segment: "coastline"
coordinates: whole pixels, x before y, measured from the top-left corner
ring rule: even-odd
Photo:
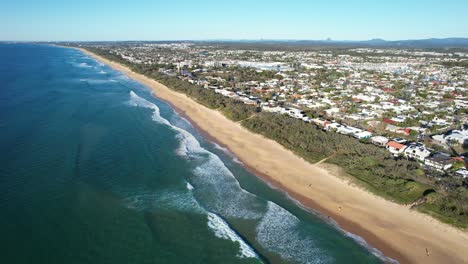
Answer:
[[[468,262],[468,252],[464,249],[468,242],[467,232],[451,227],[423,214],[411,210],[407,207],[393,203],[350,184],[321,166],[308,163],[304,160],[274,141],[249,131],[240,125],[228,119],[219,112],[202,106],[183,94],[176,92],[157,82],[134,72],[124,66],[93,54],[83,49],[79,50],[121,72],[151,89],[154,95],[172,105],[176,111],[191,120],[192,124],[214,141],[227,148],[244,163],[245,167],[263,180],[284,191],[307,208],[311,208],[334,219],[342,229],[362,237],[367,243],[381,251],[387,256],[397,260],[401,263],[461,263]],[[430,256],[426,255],[425,248],[429,248]]]

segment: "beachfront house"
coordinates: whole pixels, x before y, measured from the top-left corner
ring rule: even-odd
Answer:
[[[455,175],[459,177],[466,178],[468,178],[468,170],[464,168],[462,168],[460,169],[456,171],[455,170]]]
[[[387,146],[386,145],[389,141],[389,139],[385,137],[381,136],[375,136],[371,138],[371,143],[378,146],[383,147]]]
[[[411,145],[404,149],[404,156],[405,156],[410,159],[414,159],[424,162],[425,159],[430,156],[431,152],[423,146],[413,145]]]
[[[354,136],[355,138],[360,139],[367,139],[371,138],[372,134],[371,132],[367,131],[361,131],[363,132],[355,133]]]
[[[426,158],[424,162],[425,165],[432,168],[443,171],[447,170],[452,167],[453,160],[452,159],[449,154],[444,153],[440,152]]]
[[[344,125],[342,125],[338,123],[329,123],[325,125],[323,129],[326,131],[336,131],[343,126]]]
[[[407,146],[400,143],[398,143],[394,141],[390,141],[386,144],[386,148],[392,155],[397,156],[402,155],[404,150]]]
[[[353,130],[346,126],[342,125],[338,127],[337,128],[336,132],[344,135],[349,135],[353,134]]]
[[[304,115],[304,111],[301,110],[296,108],[289,108],[287,112],[287,114],[291,117],[299,119],[302,119]]]
[[[451,133],[445,136],[445,141],[448,142],[457,143],[463,145],[468,145],[468,130],[453,130]]]
[[[319,119],[317,118],[312,118],[314,119],[310,119],[310,122],[321,128],[323,128],[328,124],[330,124],[330,121],[326,120]]]

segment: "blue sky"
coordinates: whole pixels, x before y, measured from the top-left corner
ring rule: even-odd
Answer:
[[[468,37],[468,0],[373,0],[289,0],[285,1],[263,0],[140,0],[129,1],[109,0],[82,0],[78,1],[58,0],[1,0],[0,5],[0,40],[127,40],[181,40],[222,39],[320,39],[331,38],[337,40],[363,40],[375,38],[382,38],[387,40],[414,39],[437,37]]]

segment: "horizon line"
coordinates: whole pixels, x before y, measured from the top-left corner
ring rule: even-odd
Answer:
[[[390,40],[382,38],[360,39],[356,40],[338,39],[327,38],[327,39],[285,38],[261,38],[257,39],[253,38],[224,38],[202,39],[139,39],[117,40],[0,40],[0,42],[67,42],[185,42],[183,41],[192,42],[198,42],[221,41],[225,41],[229,42],[236,41],[256,41],[260,42],[265,41],[306,41],[329,42],[358,42],[381,41],[389,42],[408,41],[435,40],[468,40],[468,36],[466,37],[436,37],[418,38],[402,39]]]

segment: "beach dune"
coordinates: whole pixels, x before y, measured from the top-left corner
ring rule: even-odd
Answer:
[[[377,248],[387,256],[397,260],[401,263],[468,263],[468,233],[440,222],[428,216],[410,209],[409,207],[393,203],[350,184],[331,170],[326,166],[310,164],[279,144],[260,135],[250,132],[239,124],[228,119],[219,112],[202,106],[183,94],[176,92],[157,82],[142,75],[133,72],[127,67],[100,57],[85,50],[80,50],[85,53],[121,72],[152,89],[155,96],[172,104],[180,113],[185,115],[201,130],[218,142],[228,148],[251,170],[258,176],[285,191],[292,197],[304,205],[334,219],[344,230],[363,237],[370,245]]]

